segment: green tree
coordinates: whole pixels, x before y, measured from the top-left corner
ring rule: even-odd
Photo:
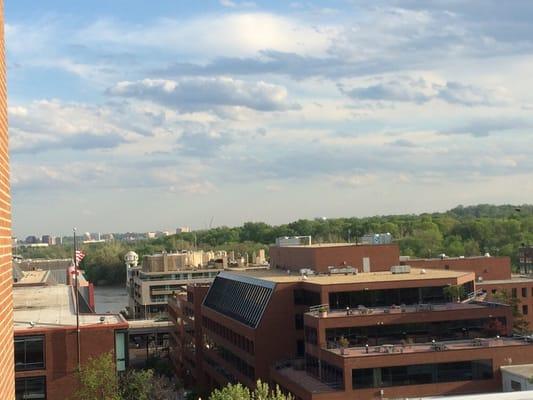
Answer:
[[[77,400],[122,400],[119,391],[119,381],[116,372],[112,353],[108,352],[94,358],[90,358],[86,364],[82,366],[78,373],[80,386],[74,398]]]
[[[121,396],[123,400],[150,400],[150,395],[152,391],[153,385],[154,374],[153,370],[150,369],[146,370],[128,370],[120,379]]]
[[[524,317],[519,308],[520,300],[516,297],[510,295],[508,291],[504,290],[498,290],[493,296],[494,299],[499,301],[504,304],[511,306],[513,314],[513,329],[516,333],[523,334],[530,332],[528,321]]]
[[[214,390],[210,395],[209,400],[293,400],[292,395],[285,395],[277,385],[275,389],[271,390],[268,384],[258,380],[254,391],[251,391],[246,387],[239,383],[237,384],[229,384],[223,388]]]

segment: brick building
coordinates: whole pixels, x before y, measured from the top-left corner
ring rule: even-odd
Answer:
[[[13,288],[14,307],[16,399],[29,399],[62,400],[70,397],[76,390],[78,383],[76,372],[78,365],[78,340],[76,326],[74,291],[70,285],[22,285]],[[126,369],[128,352],[127,345],[127,334],[128,324],[120,315],[106,314],[99,315],[90,313],[80,315],[80,326],[79,347],[82,365],[90,358],[112,351],[114,355],[118,371]]]
[[[451,260],[445,265],[433,260],[418,261],[420,268],[398,267],[399,258],[397,246],[324,245],[276,248],[271,260],[273,268],[267,271],[222,272],[209,288],[188,287],[187,295],[178,296],[169,303],[169,311],[176,325],[173,359],[178,372],[188,374],[198,387],[205,390],[231,382],[240,382],[251,387],[258,378],[280,385],[299,399],[366,399],[423,396],[501,391],[500,366],[531,363],[533,359],[533,343],[512,336],[513,314],[509,306],[484,300],[477,285],[479,277],[502,277],[511,271],[508,259],[479,258]],[[449,289],[459,288],[460,302]],[[298,270],[307,268],[314,270],[302,276]],[[361,272],[365,262],[372,272]]]
[[[13,332],[12,287],[11,248],[11,211],[9,165],[8,142],[6,66],[5,60],[4,27],[3,0],[0,0],[0,350],[0,399],[13,399],[14,390],[13,345]]]
[[[274,268],[296,271],[303,269],[311,269],[319,273],[328,273],[328,267],[342,267],[347,266],[355,268],[362,272],[388,271],[390,266],[399,264],[399,248],[396,244],[386,245],[357,244],[347,243],[328,244],[297,245],[295,246],[271,246],[269,250],[270,260],[270,265]]]

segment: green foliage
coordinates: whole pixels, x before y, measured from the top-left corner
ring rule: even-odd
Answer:
[[[277,385],[272,391],[269,387],[269,385],[258,380],[254,391],[251,391],[240,383],[236,384],[229,384],[225,387],[221,389],[217,389],[212,392],[208,400],[293,400],[292,395],[285,395]]]
[[[120,377],[121,395],[123,400],[150,400],[150,394],[152,390],[152,381],[154,377],[154,371],[149,369],[147,370],[130,370]]]
[[[498,290],[493,296],[494,299],[504,304],[511,306],[513,313],[513,331],[519,334],[525,334],[530,332],[529,324],[521,312],[519,306],[521,302],[517,297],[513,297],[508,291],[504,290]]]
[[[99,357],[90,359],[81,369],[78,374],[79,375],[80,387],[75,397],[76,400],[122,400],[119,391],[119,384],[115,369],[115,365],[113,361],[113,354],[111,352],[103,354]]]
[[[247,222],[241,227],[220,227],[130,243],[116,241],[82,246],[87,255],[80,266],[86,270],[88,278],[98,284],[122,284],[125,277],[124,254],[131,249],[141,256],[159,252],[185,249],[226,250],[242,255],[257,253],[261,249],[267,250],[277,237],[295,235],[311,235],[314,242],[351,241],[368,233],[390,232],[400,247],[401,254],[416,257],[434,257],[441,253],[451,256],[477,256],[487,252],[496,255],[505,255],[511,257],[513,265],[517,265],[517,252],[521,243],[533,243],[533,205],[511,206],[478,205],[467,207],[459,206],[447,212],[416,215],[396,215],[361,218],[344,218],[309,220],[302,219],[286,224],[273,226],[260,222]],[[72,244],[63,246],[51,246],[47,248],[20,248],[21,255],[27,258],[59,258],[72,257]]]
[[[90,359],[81,369],[79,373],[80,387],[74,397],[75,400],[166,400],[173,397],[175,386],[168,377],[160,376],[152,369],[142,370],[130,370],[118,377],[116,371],[112,352],[102,354],[98,357]]]
[[[460,301],[465,295],[465,291],[463,286],[461,285],[449,285],[443,289],[443,291],[445,295],[449,300],[454,301]]]

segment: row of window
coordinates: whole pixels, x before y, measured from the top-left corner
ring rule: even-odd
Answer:
[[[429,384],[463,381],[489,379],[493,378],[492,360],[474,360],[470,361],[412,365],[361,369],[356,369],[352,370],[352,384],[354,389],[387,387],[394,386]]]
[[[355,346],[364,344],[377,345],[387,343],[398,343],[409,338],[416,343],[430,342],[432,339],[439,340],[450,340],[463,339],[477,337],[493,337],[497,335],[505,335],[506,331],[506,318],[483,318],[479,319],[458,320],[446,321],[440,321],[429,323],[421,322],[417,323],[356,327],[348,327],[332,328],[326,329],[326,340],[328,348],[337,347],[338,340],[342,337],[348,339],[351,345]],[[312,336],[310,339],[316,340]]]
[[[252,355],[254,355],[254,342],[251,340],[237,333],[223,325],[206,317],[202,317],[203,328],[223,338],[231,343],[237,347],[247,352]]]
[[[523,287],[522,289],[521,287],[521,296],[524,297],[528,297],[528,289],[527,287]],[[513,288],[511,289],[512,293],[512,297],[514,298],[517,298],[518,293],[518,289],[517,288]],[[497,291],[497,289],[493,289],[491,294],[495,294]],[[533,296],[533,286],[531,289],[531,296]]]
[[[335,389],[343,389],[344,385],[343,372],[341,368],[334,366],[323,360],[319,361],[316,357],[306,353],[305,356],[305,364],[306,372],[322,381],[322,382]]]
[[[33,335],[31,336],[16,336],[14,340],[14,358],[16,371],[25,371],[45,369],[45,339],[44,335]],[[127,335],[125,331],[116,331],[115,336],[115,341],[116,365],[117,371],[123,371],[126,369],[127,357]]]
[[[217,362],[210,357],[206,356],[204,361],[219,373],[230,383],[236,383],[238,382],[236,378]]]
[[[222,346],[218,345],[215,350],[220,357],[243,375],[250,379],[251,381],[255,381],[255,368],[229,350]]]
[[[345,292],[331,292],[329,295],[329,304],[332,309],[345,309],[346,307],[357,308],[360,304],[369,307],[380,307],[403,304],[434,303],[445,303],[450,300],[445,291],[446,286],[436,286],[434,287],[421,287],[393,289],[368,290]],[[465,296],[469,293],[473,292],[473,282],[468,282],[463,285]]]
[[[205,271],[201,272],[193,272],[181,273],[158,275],[151,275],[145,274],[141,272],[139,278],[144,281],[152,281],[179,280],[186,280],[208,278],[213,278],[217,276],[219,271]]]

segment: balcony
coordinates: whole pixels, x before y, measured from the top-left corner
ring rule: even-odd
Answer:
[[[313,318],[335,318],[358,317],[364,317],[397,314],[405,314],[427,312],[452,311],[458,311],[471,310],[474,312],[477,310],[485,310],[488,308],[503,308],[507,306],[498,303],[480,302],[474,302],[470,303],[455,303],[402,305],[386,307],[374,307],[370,308],[362,306],[356,308],[338,309],[330,309],[323,313],[324,307],[321,311],[316,307],[305,314]]]
[[[464,340],[445,341],[415,344],[385,344],[377,346],[367,346],[329,349],[321,349],[344,358],[363,357],[389,356],[418,353],[429,353],[473,349],[516,346],[533,346],[533,340],[530,338],[500,338],[479,338]]]
[[[295,360],[288,360],[276,363],[272,371],[275,381],[282,384],[286,387],[292,384],[300,388],[305,388],[304,391],[314,394],[330,393],[335,392],[342,391],[343,389],[337,385],[324,382],[306,372],[304,366],[304,359],[297,359]]]

